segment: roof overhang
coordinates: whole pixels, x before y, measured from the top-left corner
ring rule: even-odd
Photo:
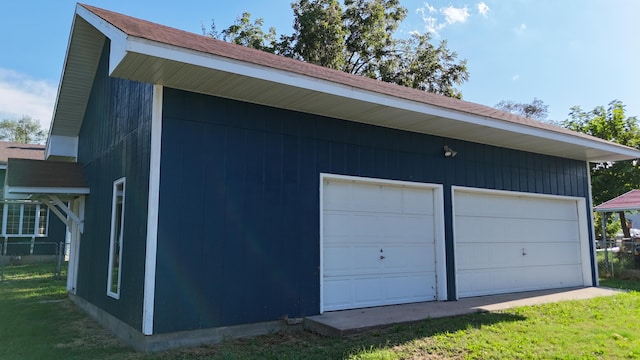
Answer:
[[[536,153],[592,162],[620,161],[640,158],[638,150],[550,125],[523,118],[484,106],[339,72],[234,45],[150,23],[84,5],[78,4],[50,135],[73,138],[78,136],[93,77],[100,55],[100,49],[105,39],[110,39],[110,75],[116,77],[280,108],[380,126]],[[160,26],[162,31],[144,33],[138,29],[146,27],[152,30]],[[56,155],[49,143],[46,156]],[[135,23],[136,27],[129,26],[127,21]]]
[[[65,199],[69,199],[90,193],[90,188],[84,176],[82,165],[74,162],[65,162],[38,160],[19,159],[10,158],[8,162],[4,188],[5,199],[36,199],[42,196],[54,195],[58,198]]]

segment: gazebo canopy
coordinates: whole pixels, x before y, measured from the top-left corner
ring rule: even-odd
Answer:
[[[594,206],[594,210],[601,213],[616,212],[623,211],[640,210],[640,190],[636,189],[637,190],[632,190],[624,194],[603,203],[595,207]]]

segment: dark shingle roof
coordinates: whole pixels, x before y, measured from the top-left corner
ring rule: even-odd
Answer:
[[[88,5],[78,4],[76,11],[49,138],[48,156],[70,156],[62,150],[69,139],[77,139],[95,70],[99,60],[104,39],[111,41],[110,76],[263,105],[329,117],[517,150],[581,160],[600,162],[640,158],[638,150],[549,124],[535,121],[486,106],[342,72],[176,29]]]
[[[36,144],[27,144],[11,142],[0,142],[0,164],[6,164],[9,158],[18,158],[27,159],[44,160],[45,145]]]
[[[81,163],[51,161],[9,158],[8,163],[8,168],[5,185],[10,187],[49,188],[88,188],[89,186],[84,175],[83,169]]]
[[[335,83],[440,107],[503,121],[580,137],[593,141],[607,143],[608,141],[572,131],[561,127],[527,118],[510,113],[487,106],[444,96],[348,73],[269,53],[185,31],[84,4],[79,4],[128,35],[156,42],[245,62],[329,81]]]

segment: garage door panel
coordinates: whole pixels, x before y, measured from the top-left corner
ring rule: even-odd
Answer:
[[[433,242],[433,232],[434,228],[433,223],[433,218],[423,215],[424,216],[412,215],[404,215],[402,216],[381,216],[377,219],[379,232],[380,236],[387,238],[393,238],[406,240],[412,242]],[[403,229],[399,233],[398,229]]]
[[[330,192],[332,196],[325,196],[325,200],[323,206],[325,210],[354,211],[408,214],[433,214],[433,196],[432,192],[410,187],[393,187],[376,184],[370,184],[343,182],[325,182],[324,192]]]
[[[326,237],[326,243],[341,242],[346,238],[353,238],[355,241],[369,243],[374,242],[387,242],[391,239],[406,239],[410,241],[427,242],[433,242],[433,236],[428,236],[434,232],[433,218],[422,215],[404,215],[373,213],[360,213],[338,212],[334,211],[324,213],[325,219],[324,234]],[[401,232],[397,231],[398,228],[404,229]]]
[[[406,214],[415,214],[434,215],[434,200],[432,191],[425,191],[422,189],[416,189],[406,188],[403,192],[403,205],[402,212]]]
[[[458,297],[463,297],[583,285],[583,251],[580,238],[580,225],[577,200],[547,196],[543,197],[523,196],[519,194],[466,192],[468,191],[454,191],[455,256]]]
[[[349,308],[356,308],[416,302],[430,300],[435,300],[435,277],[423,274],[405,274],[401,276],[390,276],[385,278],[361,276],[344,277],[325,279],[324,284],[324,309],[328,311]]]
[[[387,300],[387,304],[421,301],[430,300],[435,300],[435,276],[432,274],[420,274],[408,274],[404,276],[400,276],[393,278],[393,281],[389,281],[386,290],[385,296]]]
[[[516,292],[579,286],[583,286],[583,280],[581,276],[575,276],[582,270],[580,265],[559,265],[551,267],[517,268],[506,271],[502,269],[496,269],[477,271],[470,271],[460,272],[457,277],[459,290],[458,296],[462,298],[473,296],[478,296]],[[548,271],[552,271],[558,276],[552,277],[547,277]]]
[[[392,184],[371,183],[367,181],[349,181],[325,179],[323,183],[322,254],[323,310],[334,310],[434,300],[436,296],[435,252],[435,218],[433,189]]]
[[[391,245],[382,247],[374,245],[368,246],[325,246],[324,250],[323,265],[324,277],[334,276],[373,274],[386,274],[414,272],[433,272],[433,263],[425,260],[435,258],[435,250],[433,244],[407,244],[403,246]]]
[[[467,194],[456,197],[455,201],[456,209],[456,214],[462,216],[468,215],[475,216],[479,215],[476,209],[483,209],[482,215],[486,217],[507,218],[530,218],[534,213],[537,218],[555,220],[555,219],[570,220],[577,220],[577,212],[574,203],[562,200],[546,199],[538,199],[530,197],[475,194],[472,196],[464,196]]]
[[[377,259],[377,247],[367,246],[360,247],[350,246],[332,246],[330,247],[325,247],[323,261],[324,273],[325,277],[334,276],[338,276],[348,274],[371,274],[380,272],[379,267],[379,259]]]
[[[493,243],[475,243],[471,244],[458,244],[456,249],[459,255],[458,259],[459,263],[458,270],[503,269],[508,269],[513,267],[528,266],[577,265],[581,264],[580,251],[578,244],[564,243],[560,244],[546,243],[539,243],[532,246],[525,246],[528,244],[502,244],[498,247]]]
[[[341,237],[349,237],[353,236],[365,239],[372,239],[378,237],[380,232],[381,227],[379,223],[379,215],[374,213],[370,214],[335,212],[327,212],[324,214],[325,220],[324,233],[327,237],[328,241],[330,241],[332,237],[340,238]]]
[[[385,258],[379,260],[386,272],[400,274],[404,272],[421,272],[425,273],[434,271],[434,266],[433,262],[426,259],[435,259],[435,253],[434,246],[430,244],[428,245],[417,245],[395,246],[386,246],[383,252],[379,252],[375,255]]]
[[[533,219],[516,219],[490,218],[483,216],[472,217],[470,216],[456,216],[456,242],[461,243],[486,242],[509,242],[534,243],[543,242],[548,240],[546,236],[542,236],[541,228],[544,228],[544,233],[549,233],[553,234],[553,241],[562,243],[567,242],[572,243],[578,241],[578,234],[576,231],[576,222],[572,221]]]
[[[353,297],[352,279],[348,278],[343,278],[339,279],[336,278],[323,281],[323,301],[325,310],[330,310],[343,309],[349,306],[353,303]]]

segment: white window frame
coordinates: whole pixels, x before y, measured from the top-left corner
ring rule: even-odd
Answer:
[[[124,231],[126,182],[126,178],[124,177],[114,181],[113,186],[112,202],[111,223],[109,257],[108,268],[107,291],[107,295],[116,299],[120,298],[121,279],[122,269],[123,229]],[[114,264],[114,255],[116,243],[116,236],[120,236],[117,243],[118,247],[118,275],[116,291],[112,291],[112,287]],[[120,221],[117,225],[117,207],[121,207]],[[118,199],[119,195],[122,199],[121,204],[118,204]],[[118,188],[121,186],[122,188],[121,194],[119,194]]]
[[[49,217],[50,217],[49,210],[44,204],[36,202],[31,203],[29,202],[16,202],[6,201],[0,204],[2,207],[2,215],[0,219],[2,226],[0,232],[2,237],[38,237],[36,238],[48,237],[48,233]],[[18,233],[7,233],[8,217],[8,209],[9,205],[15,205],[20,207],[20,213],[18,221]],[[25,233],[24,230],[24,206],[35,206],[34,231]],[[40,213],[44,207],[46,210],[46,223],[44,226],[44,234],[39,234],[40,220]]]

